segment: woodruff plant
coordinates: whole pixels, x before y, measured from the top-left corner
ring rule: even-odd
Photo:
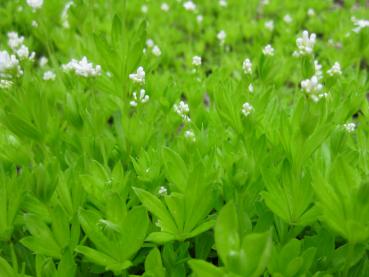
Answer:
[[[2,0],[0,6],[0,183],[0,276],[142,276],[146,277],[283,276],[369,276],[368,244],[369,234],[369,170],[368,78],[369,50],[369,13],[366,1],[270,0],[202,1],[50,0]]]

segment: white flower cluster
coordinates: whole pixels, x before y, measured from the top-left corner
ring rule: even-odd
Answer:
[[[195,66],[201,66],[202,62],[202,58],[199,56],[194,56],[192,59],[192,64]]]
[[[352,17],[352,20],[355,26],[355,29],[354,27],[353,32],[358,33],[364,28],[369,28],[369,20],[359,19],[354,18],[356,17]]]
[[[343,128],[344,128],[346,132],[350,133],[354,132],[356,128],[356,124],[351,122],[352,123],[349,123],[343,124]]]
[[[327,74],[331,76],[337,75],[341,75],[342,73],[340,64],[337,62],[335,62],[333,66],[327,71]]]
[[[72,71],[73,72],[77,75],[84,77],[95,77],[101,75],[101,66],[99,65],[94,66],[86,57],[84,57],[79,61],[75,59],[72,59],[69,63],[62,65],[62,69],[66,72]]]
[[[188,140],[192,142],[195,142],[196,141],[196,137],[194,132],[191,130],[186,130],[184,133],[184,137]]]
[[[10,32],[7,34],[8,38],[8,44],[9,46],[12,50],[18,57],[18,58],[22,60],[26,59],[33,60],[35,56],[35,52],[29,53],[29,48],[25,45],[24,44],[24,38],[23,36],[19,36],[18,33],[14,32]]]
[[[263,48],[263,54],[267,56],[274,56],[274,52],[275,52],[274,48],[269,44],[267,45]]]
[[[146,42],[147,47],[150,49],[151,49],[153,55],[154,54],[156,56],[160,56],[162,54],[160,49],[159,46],[155,45],[153,40],[152,39],[148,39]],[[144,54],[146,51],[146,49],[144,49]]]
[[[139,103],[145,103],[149,101],[149,97],[144,89],[141,89],[138,97],[136,92],[133,92],[133,100],[129,102],[132,107],[136,107]]]
[[[296,40],[296,45],[297,43],[298,50],[294,52],[294,56],[298,56],[309,55],[313,53],[314,46],[316,42],[316,35],[315,33],[311,33],[309,36],[309,32],[305,30],[302,34],[302,37],[298,37]]]
[[[292,19],[291,15],[287,14],[283,17],[283,21],[288,24],[292,23],[293,19]]]
[[[166,3],[162,3],[161,6],[161,10],[165,12],[168,12],[170,8],[168,4]]]
[[[221,30],[217,35],[217,37],[218,41],[219,39],[220,45],[224,45],[225,40],[227,35],[225,31],[223,30]]]
[[[197,7],[195,3],[194,2],[190,0],[191,1],[187,1],[183,3],[183,7],[188,11],[195,11]]]
[[[55,80],[56,76],[56,75],[53,71],[49,70],[50,71],[46,71],[43,75],[43,80],[47,81],[51,81],[50,80],[52,81]]]
[[[267,30],[272,31],[273,31],[274,27],[274,21],[272,20],[268,20],[270,21],[266,21],[264,25]]]
[[[323,77],[322,66],[319,62],[318,60],[314,60],[314,62],[315,76],[319,79],[317,80],[321,80]]]
[[[324,98],[328,96],[327,93],[323,93],[322,90],[323,90],[323,86],[319,81],[318,77],[314,75],[309,79],[303,80],[301,83],[301,87],[314,102],[318,102],[321,98]]]
[[[3,50],[5,51],[0,51],[0,77],[4,77],[9,78],[15,73],[22,74],[22,71],[19,65],[19,62],[16,56],[12,54],[9,54],[7,51]]]
[[[242,66],[242,68],[245,74],[251,74],[252,72],[252,61],[251,63],[250,58],[249,60],[248,58],[244,60]]]
[[[180,101],[179,103],[174,105],[174,110],[180,117],[181,115],[182,120],[186,123],[192,122],[191,121],[191,120],[188,114],[189,114],[190,110],[188,104],[187,105],[184,101]]]
[[[26,1],[29,6],[33,9],[35,10],[41,8],[43,4],[43,0],[28,0]]]
[[[159,191],[158,189],[158,194],[162,196],[165,195],[167,195],[167,188],[163,186],[160,186]]]
[[[143,67],[141,66],[137,69],[136,73],[133,73],[129,74],[129,77],[133,82],[141,84],[145,83],[145,72]]]
[[[228,4],[226,0],[219,0],[219,5],[222,7],[227,7]]]
[[[250,103],[246,102],[242,105],[242,111],[241,109],[242,114],[246,117],[250,115],[254,110],[254,108]]]
[[[13,83],[12,81],[8,80],[0,79],[0,88],[3,89],[10,89],[8,88],[12,87]]]

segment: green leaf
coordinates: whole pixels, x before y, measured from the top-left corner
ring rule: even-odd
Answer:
[[[149,253],[145,261],[145,274],[148,274],[154,277],[165,277],[165,270],[162,264],[162,262],[160,252],[157,248],[153,248]]]
[[[223,277],[225,276],[222,271],[222,270],[211,264],[202,260],[197,260],[193,259],[188,262],[191,268],[197,277]]]
[[[187,182],[189,175],[186,164],[183,160],[179,155],[179,154],[167,147],[163,149],[162,153],[165,171],[165,174],[168,180],[176,186],[179,191],[183,192],[185,191],[187,186]]]

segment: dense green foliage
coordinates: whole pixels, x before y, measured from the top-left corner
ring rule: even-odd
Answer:
[[[176,0],[159,1],[91,0],[0,0],[0,276],[90,276],[201,277],[274,276],[278,277],[309,276],[369,276],[369,113],[367,95],[369,88],[369,11],[367,1],[299,0],[199,0],[192,2]],[[304,29],[317,35],[302,39]]]

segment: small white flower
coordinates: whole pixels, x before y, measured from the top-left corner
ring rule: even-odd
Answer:
[[[241,111],[245,117],[249,116],[254,110],[254,108],[250,103],[246,102],[242,105],[242,109]]]
[[[325,98],[329,95],[327,93],[323,93],[322,90],[323,90],[323,86],[320,82],[319,84],[319,79],[318,77],[314,75],[309,79],[303,80],[301,83],[301,87],[314,102],[318,102],[321,98]]]
[[[202,63],[202,58],[199,56],[194,56],[192,59],[192,64],[195,66],[200,66]]]
[[[245,74],[251,74],[252,72],[252,64],[250,60],[250,58],[249,60],[248,58],[244,60],[242,67]]]
[[[273,47],[269,44],[267,45],[263,48],[263,54],[267,56],[272,56],[274,55],[274,51],[275,51]]]
[[[252,93],[254,92],[254,87],[252,83],[250,83],[248,87],[249,92]]]
[[[151,39],[147,39],[146,44],[148,48],[151,48],[155,45],[153,40]]]
[[[145,14],[148,12],[148,6],[146,5],[142,5],[141,8],[141,12]]]
[[[189,111],[189,106],[185,102],[181,101],[179,103],[174,105],[174,111],[181,117],[184,122],[190,122],[191,120],[189,116],[188,116],[190,109]]]
[[[340,64],[337,62],[335,62],[333,66],[327,71],[327,74],[331,76],[337,75],[341,75],[342,73]]]
[[[305,30],[302,34],[302,37],[299,37],[296,39],[296,43],[298,48],[298,53],[301,55],[308,55],[312,54],[314,46],[316,42],[316,34],[312,33],[311,33],[309,37],[309,32]]]
[[[318,63],[320,62],[318,60],[314,60],[314,63],[315,75],[318,79],[318,80],[322,79],[323,75],[322,69],[322,65]]]
[[[170,8],[168,4],[166,3],[162,3],[161,6],[161,10],[165,12],[168,12]]]
[[[33,19],[32,24],[31,22],[32,27],[37,28],[38,26],[38,22],[34,20]]]
[[[197,15],[196,19],[199,24],[202,23],[203,19],[203,15]]]
[[[356,128],[356,124],[351,122],[352,123],[347,123],[343,125],[343,126],[346,131],[346,132],[350,133],[354,132]]]
[[[43,0],[28,0],[26,1],[29,6],[35,10],[41,8],[43,4]]]
[[[265,6],[269,4],[269,0],[261,0],[260,3],[262,6]]]
[[[184,134],[184,137],[189,140],[193,142],[197,141],[196,140],[196,138],[195,133],[191,130],[186,130]]]
[[[135,82],[138,83],[144,83],[145,81],[145,72],[142,66],[141,66],[137,69],[136,73],[133,73],[129,75],[129,78]]]
[[[10,71],[12,71],[17,70],[19,73],[20,69],[19,66],[19,62],[15,55],[11,55],[6,51],[0,51],[0,77],[8,77],[9,70]]]
[[[272,31],[273,31],[274,27],[274,21],[272,20],[268,21],[266,21],[264,25],[267,30]]]
[[[1,79],[0,82],[0,88],[3,89],[8,89],[12,87],[13,83],[13,82],[9,80]]]
[[[352,17],[352,20],[355,26],[355,29],[354,27],[353,32],[358,33],[364,28],[369,28],[369,20],[359,19],[354,18],[356,17]]]
[[[14,32],[10,32],[7,34],[8,38],[8,44],[11,49],[14,50],[18,49],[19,47],[23,45],[24,41],[24,37],[23,36],[19,36],[18,33]]]
[[[293,19],[292,18],[289,14],[286,14],[283,18],[284,22],[288,24],[292,23]]]
[[[43,75],[43,80],[47,81],[52,80],[52,81],[55,80],[56,76],[56,74],[52,71],[46,71]]]
[[[159,191],[158,190],[159,195],[164,196],[162,195],[167,195],[167,188],[163,186],[160,186]]]
[[[310,8],[309,8],[307,12],[308,16],[311,17],[315,16],[315,14],[316,14],[314,9]]]
[[[227,7],[228,4],[226,0],[219,0],[219,5],[222,7]]]
[[[227,35],[225,31],[223,30],[221,30],[217,35],[217,39],[218,39],[221,45],[223,45],[225,41]]]
[[[160,56],[162,54],[160,49],[156,44],[152,49],[152,53],[156,56]]]
[[[39,60],[39,66],[42,67],[43,67],[48,63],[48,59],[46,57],[42,56]]]
[[[129,102],[132,107],[136,107],[139,103],[145,103],[149,101],[149,97],[144,89],[142,89],[141,88],[140,93],[138,97],[136,92],[133,92],[133,100]]]
[[[19,59],[23,60],[24,59],[28,59],[32,60],[34,58],[35,54],[33,51],[30,55],[28,47],[24,45],[21,45],[19,49],[16,50],[16,53],[19,58]]]
[[[88,61],[86,57],[83,57],[80,61],[73,59],[68,63],[63,65],[62,64],[62,68],[65,72],[72,71],[77,75],[84,77],[93,77],[101,75],[101,66],[99,65],[94,66],[91,62]]]
[[[183,5],[184,8],[188,11],[195,11],[196,9],[196,4],[194,2],[190,1],[186,1]]]

